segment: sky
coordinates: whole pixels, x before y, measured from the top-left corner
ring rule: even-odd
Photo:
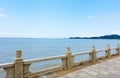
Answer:
[[[84,37],[97,36],[115,34],[120,34],[120,0],[0,0],[0,37],[18,37],[41,38],[59,38],[78,37]]]

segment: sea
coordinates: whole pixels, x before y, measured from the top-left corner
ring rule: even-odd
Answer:
[[[63,55],[66,53],[66,48],[69,47],[70,47],[71,53],[75,53],[89,51],[91,50],[92,46],[95,46],[97,50],[98,49],[106,49],[107,45],[109,44],[111,48],[115,48],[120,41],[119,39],[76,39],[60,38],[0,38],[0,64],[12,62],[14,61],[16,50],[22,50],[22,57],[24,60],[40,58],[48,57],[52,56]],[[52,63],[50,62],[46,62],[48,63],[42,63],[43,67],[42,68],[50,67],[48,66]],[[39,67],[34,66],[38,64],[34,64],[31,66],[31,70],[36,71]],[[87,57],[88,56],[84,56],[83,58]],[[60,63],[57,60],[58,64]],[[43,65],[43,64],[47,64],[45,65]],[[53,66],[56,64],[52,65]],[[53,62],[55,62],[54,60]]]

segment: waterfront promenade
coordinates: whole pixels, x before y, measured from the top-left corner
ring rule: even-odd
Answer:
[[[113,58],[106,61],[99,61],[99,63],[89,66],[83,68],[70,73],[66,74],[62,76],[56,78],[120,78],[120,56]]]

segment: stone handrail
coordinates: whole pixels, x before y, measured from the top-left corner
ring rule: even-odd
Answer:
[[[0,64],[0,68],[5,68],[14,66],[14,64],[12,63],[3,63],[5,64]]]
[[[51,60],[59,59],[66,58],[66,56],[64,55],[60,55],[62,56],[55,56],[49,57],[39,58],[27,60],[24,61],[24,64],[28,64],[36,62],[48,61]]]
[[[114,55],[120,55],[120,48],[119,43],[116,48],[110,48],[110,45],[108,45],[106,49],[102,49],[98,50],[95,49],[95,47],[94,45],[90,51],[88,51],[75,53],[71,53],[70,48],[71,47],[68,47],[65,55],[56,56],[41,58],[27,60],[23,60],[22,56],[22,52],[21,50],[17,50],[16,52],[16,56],[14,61],[15,62],[11,63],[0,64],[0,68],[3,68],[4,69],[6,73],[6,77],[4,78],[38,78],[43,75],[48,73],[55,72],[62,70],[70,70],[70,69],[75,67],[77,65],[82,65],[88,63],[92,63],[100,59],[107,58],[109,58],[113,56],[113,54],[111,54],[111,50],[112,50],[116,51]],[[31,64],[34,63],[46,61],[55,60],[57,59],[61,59],[62,63],[63,64],[59,66],[55,66],[41,70],[33,73],[32,71],[31,73],[29,69]],[[77,56],[81,56],[83,55],[89,55],[89,58],[86,60],[84,60],[76,62],[75,63],[74,58]],[[98,51],[99,52],[105,52],[105,55],[100,57],[97,56]]]
[[[91,51],[84,51],[86,52],[81,52],[71,54],[74,56],[83,55],[91,53]]]
[[[103,52],[107,50],[105,49],[99,49],[101,50],[96,50],[96,54],[98,52]]]

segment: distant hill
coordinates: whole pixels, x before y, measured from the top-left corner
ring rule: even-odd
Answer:
[[[106,35],[97,37],[70,37],[70,39],[120,39],[120,35],[114,34],[110,35]]]

